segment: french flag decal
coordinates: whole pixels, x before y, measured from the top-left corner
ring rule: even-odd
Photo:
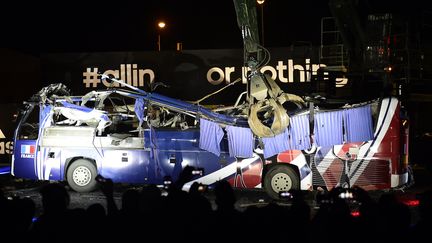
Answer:
[[[35,145],[21,145],[21,153],[30,154],[34,154],[35,152]]]

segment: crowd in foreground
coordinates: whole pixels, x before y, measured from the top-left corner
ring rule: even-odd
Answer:
[[[96,202],[85,208],[70,208],[70,197],[67,189],[62,183],[52,183],[42,186],[40,190],[43,212],[36,218],[36,203],[31,198],[7,198],[0,189],[0,220],[1,242],[221,242],[417,242],[428,237],[432,219],[432,191],[427,191],[420,196],[419,213],[419,220],[412,224],[410,209],[391,192],[385,193],[377,200],[373,200],[368,193],[360,188],[355,188],[355,198],[358,205],[358,214],[352,214],[349,201],[340,197],[341,188],[335,188],[329,192],[316,213],[312,215],[310,207],[299,192],[292,191],[289,207],[273,202],[263,206],[250,206],[243,211],[235,209],[236,198],[234,190],[227,181],[218,181],[212,190],[215,198],[215,207],[199,189],[199,184],[194,183],[188,192],[181,190],[183,185],[188,179],[186,169],[181,177],[163,194],[161,189],[154,185],[148,185],[138,188],[132,188],[123,192],[120,205],[116,205],[113,195],[115,186],[110,179],[100,181],[100,187],[106,198],[106,206]]]

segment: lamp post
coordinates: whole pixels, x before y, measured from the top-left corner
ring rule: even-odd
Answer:
[[[260,6],[261,10],[261,43],[264,47],[264,4],[265,0],[257,0],[257,2]]]
[[[158,51],[161,51],[161,33],[162,29],[164,29],[166,25],[165,22],[161,21],[159,21],[157,25],[158,27],[158,38],[157,43],[158,47]]]

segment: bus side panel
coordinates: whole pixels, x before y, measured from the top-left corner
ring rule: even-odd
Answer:
[[[185,166],[190,165],[188,166],[198,167],[198,161],[199,153],[201,150],[199,147],[199,129],[191,129],[183,131],[174,129],[157,129],[153,135],[154,142],[156,140],[155,149],[155,155],[154,162],[156,166],[160,166],[161,170],[161,176],[170,176],[175,182]]]
[[[103,176],[111,179],[115,182],[134,183],[153,183],[155,174],[152,170],[149,161],[149,150],[137,149],[105,149],[97,151],[93,148],[55,148],[61,151],[61,159],[56,166],[50,166],[52,176],[49,178],[55,180],[63,180],[67,171],[68,161],[72,161],[78,158],[82,158],[95,161],[97,169],[97,173]],[[52,173],[54,168],[58,167],[60,172],[64,171],[64,173]],[[44,170],[44,174],[47,175],[48,171]],[[45,159],[46,164],[50,159]],[[54,147],[50,149],[53,151]]]
[[[228,144],[226,137],[221,141],[220,147],[221,151],[219,156],[208,151],[199,148],[199,130],[195,131],[191,130],[188,135],[184,134],[180,137],[171,135],[171,139],[177,139],[177,142],[166,140],[161,140],[160,135],[158,141],[166,142],[159,147],[167,149],[158,153],[163,155],[162,159],[169,162],[169,152],[168,148],[175,148],[175,151],[181,152],[181,156],[182,166],[189,165],[198,167],[204,169],[204,174],[185,184],[184,189],[188,188],[195,182],[211,185],[220,180],[227,180],[233,187],[252,188],[261,187],[261,181],[262,161],[259,155],[255,154],[250,158],[243,159],[239,158],[231,157],[228,152]],[[167,174],[171,173],[175,179],[176,173],[175,165],[165,162],[161,163],[168,168]],[[172,153],[171,160],[175,156],[176,161],[180,158],[174,153]],[[183,151],[179,151],[180,144]],[[169,142],[171,145],[167,146]],[[182,143],[179,143],[181,139]]]
[[[62,167],[62,148],[56,147],[42,147],[38,153],[38,157],[40,165],[38,172],[38,178],[45,180],[63,180],[64,177]]]
[[[400,105],[398,105],[392,119],[390,126],[390,128],[384,139],[384,141],[389,141],[391,149],[389,150],[392,165],[391,166],[392,170],[391,173],[394,174],[400,174],[404,173],[406,168],[403,167],[401,163],[401,153],[402,155],[401,146],[401,142],[403,142],[401,139],[401,126],[400,109]]]
[[[16,140],[14,147],[14,158],[12,164],[12,174],[17,177],[21,178],[30,179],[38,179],[36,171],[35,162],[36,148],[36,140]]]
[[[389,161],[391,170],[390,174],[391,178],[391,187],[396,187],[408,183],[408,171],[407,169],[408,165],[408,161],[406,157],[407,149],[407,135],[404,130],[403,123],[400,116],[401,108],[399,103],[394,109],[394,113],[389,124],[389,128],[386,132],[381,144],[377,150],[374,156],[379,159],[385,159]]]
[[[400,157],[399,154],[399,118],[398,120],[400,106],[397,99],[392,98],[390,99],[383,99],[381,105],[373,140],[361,145],[357,159],[351,166],[350,177],[351,185],[360,185],[366,189],[376,189],[391,188],[391,170],[397,169],[393,165],[397,165]]]
[[[102,168],[99,170],[102,176],[110,178],[115,182],[136,183],[155,183],[158,176],[158,165],[155,165],[155,163],[150,163],[149,157],[151,151],[140,149],[122,150],[104,149],[104,157],[103,159]]]

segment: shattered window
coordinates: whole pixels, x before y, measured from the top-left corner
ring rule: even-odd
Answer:
[[[103,105],[99,105],[100,109],[108,112],[108,116],[112,123],[107,129],[106,133],[131,133],[138,132],[139,121],[136,115],[134,110],[135,100],[134,98],[111,94],[103,101]]]
[[[21,112],[21,117],[22,121],[19,131],[18,138],[21,140],[34,140],[38,138],[39,118],[39,107],[37,106],[35,107],[27,107],[27,109],[23,109]],[[28,113],[27,116],[22,112]]]

